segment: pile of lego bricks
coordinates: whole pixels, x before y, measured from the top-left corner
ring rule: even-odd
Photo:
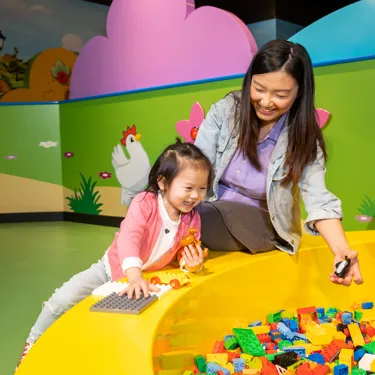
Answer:
[[[215,343],[212,353],[195,356],[195,365],[193,369],[182,371],[183,375],[211,374],[224,375],[239,374],[262,375],[324,375],[328,374],[339,375],[364,375],[375,373],[375,312],[372,301],[360,304],[355,304],[348,310],[341,311],[336,308],[330,307],[328,309],[312,307],[298,309],[294,311],[288,311],[284,310],[268,315],[264,322],[260,321],[250,322],[238,321],[232,330],[233,334],[227,335]]]

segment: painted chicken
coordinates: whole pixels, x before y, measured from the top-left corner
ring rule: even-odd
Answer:
[[[135,125],[131,127],[127,127],[127,130],[123,132],[123,137],[121,140],[121,144],[116,145],[112,154],[112,164],[115,170],[116,176],[121,186],[121,204],[125,205],[129,205],[133,197],[140,192],[146,187],[148,180],[148,176],[151,168],[149,158],[140,141],[141,135],[137,133]],[[126,147],[129,154],[130,158],[125,155],[122,145]]]

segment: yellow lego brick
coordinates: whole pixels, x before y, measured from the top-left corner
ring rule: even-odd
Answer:
[[[339,331],[337,331],[334,336],[333,339],[337,340],[341,340],[345,341],[346,340],[346,336],[343,332]]]
[[[234,373],[234,365],[231,363],[229,362],[221,367],[228,369],[230,372],[230,374]]]
[[[244,369],[242,372],[242,374],[251,375],[258,375],[260,374],[260,370],[258,369],[254,369],[250,368],[248,369]]]
[[[226,353],[216,353],[210,354],[206,354],[206,358],[207,362],[214,362],[222,366],[226,365],[228,362],[228,354]]]
[[[354,355],[354,351],[353,349],[349,349],[343,348],[345,349],[341,349],[339,356],[339,364],[343,364],[347,365],[349,370],[349,374],[351,374],[352,366],[353,361],[352,360]]]
[[[358,325],[359,324],[353,323],[348,325],[348,329],[352,338],[352,339],[354,346],[364,346],[365,344],[362,334]]]
[[[293,346],[301,346],[305,344],[306,342],[303,340],[297,340],[293,342]]]
[[[284,311],[282,311],[281,315],[282,319],[291,319],[295,316],[295,312],[286,310]]]
[[[270,326],[256,326],[254,327],[249,327],[256,335],[261,334],[265,334],[270,332]]]
[[[373,361],[370,365],[370,369],[371,373],[374,373],[375,371],[375,361]]]
[[[261,359],[258,357],[253,357],[251,361],[249,362],[248,367],[250,368],[257,369],[261,369],[263,368],[263,364]]]
[[[243,352],[240,356],[240,358],[243,358],[245,362],[246,365],[249,366],[249,364],[254,357],[252,355],[244,353]]]

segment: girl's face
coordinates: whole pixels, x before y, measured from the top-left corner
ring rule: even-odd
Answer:
[[[251,83],[250,95],[252,104],[258,117],[263,125],[278,121],[279,118],[291,108],[298,94],[298,85],[296,80],[292,76],[287,73],[282,71],[275,72],[257,75],[253,75]]]
[[[178,220],[180,213],[185,213],[189,212],[201,202],[206,195],[207,191],[209,172],[202,168],[187,167],[182,169],[174,179],[169,187],[166,188],[163,180],[159,181],[159,186],[163,194],[163,199],[166,210],[171,220]]]

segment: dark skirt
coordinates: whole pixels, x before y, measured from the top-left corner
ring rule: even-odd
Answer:
[[[276,244],[283,240],[277,234],[271,222],[269,213],[256,207],[251,206],[236,202],[226,201],[217,201],[213,202],[203,202],[196,208],[200,215],[202,223],[201,228],[201,236],[202,244],[213,251],[239,251],[248,250],[252,253],[257,253],[269,251],[276,249]]]

